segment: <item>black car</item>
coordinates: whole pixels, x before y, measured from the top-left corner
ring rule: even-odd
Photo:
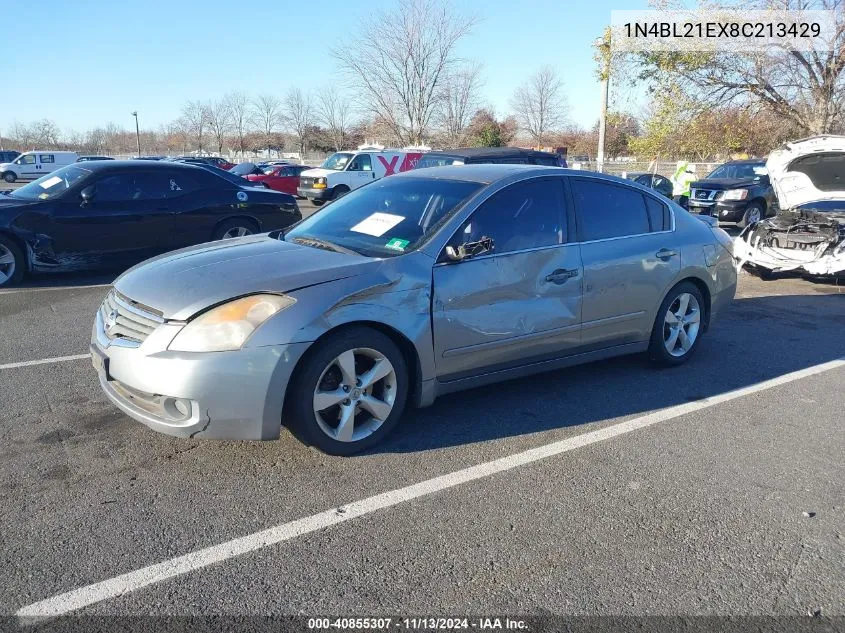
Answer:
[[[15,160],[19,155],[20,157],[20,152],[12,150],[5,150],[0,152],[0,164],[5,163],[9,163]]]
[[[85,162],[105,160],[115,160],[111,157],[103,156],[80,156],[76,162]]]
[[[221,169],[227,169],[232,166],[232,163],[223,158],[215,156],[179,156],[170,160],[177,162],[187,162],[196,164],[202,162]]]
[[[758,159],[748,159],[728,162],[718,167],[704,179],[692,182],[690,186],[689,212],[712,216],[723,222],[736,222],[742,227],[777,214],[777,199],[769,178],[765,161]]]
[[[284,228],[302,218],[293,196],[263,188],[250,187],[243,179],[224,172],[225,176],[208,169],[180,163],[147,161],[104,161],[69,165],[18,189],[0,194],[0,287],[20,281],[26,271],[63,271],[126,267],[156,254],[203,242]]]
[[[419,168],[452,165],[488,163],[523,164],[566,167],[566,161],[560,154],[512,147],[498,147],[496,148],[461,148],[427,152],[422,154],[414,168]]]
[[[673,185],[669,179],[659,174],[647,172],[627,172],[626,178],[637,183],[656,190],[666,197],[672,199],[673,195]]]

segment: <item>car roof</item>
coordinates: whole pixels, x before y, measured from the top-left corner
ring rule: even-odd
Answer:
[[[751,159],[739,159],[728,161],[723,164],[764,164],[766,161],[766,159],[760,158],[755,158]]]
[[[189,163],[162,161],[140,160],[101,160],[86,161],[85,169],[93,172],[104,171],[116,171],[131,170],[132,168],[139,169],[146,171],[171,170],[203,170],[203,168]]]
[[[415,169],[390,176],[390,178],[432,178],[472,182],[488,184],[515,176],[547,176],[564,175],[574,177],[598,178],[606,181],[636,187],[640,187],[636,183],[632,183],[628,180],[612,175],[582,170],[577,170],[550,166],[498,163],[473,163],[475,164],[441,166]]]
[[[457,148],[424,152],[424,155],[439,156],[450,156],[461,157],[469,159],[475,159],[513,157],[553,157],[557,154],[529,149],[514,147],[485,147],[483,148]]]

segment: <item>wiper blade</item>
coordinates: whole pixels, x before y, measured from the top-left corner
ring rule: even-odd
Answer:
[[[292,240],[294,242],[313,247],[320,248],[346,254],[358,255],[359,253],[328,241],[313,237],[306,236],[304,237],[297,237]]]

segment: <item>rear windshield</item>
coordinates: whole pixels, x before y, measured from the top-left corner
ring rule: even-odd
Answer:
[[[40,178],[14,191],[10,195],[16,198],[35,200],[46,200],[56,198],[74,185],[88,177],[92,172],[81,167],[72,165],[62,168]]]
[[[417,162],[415,166],[416,169],[430,167],[436,167],[454,165],[462,165],[465,161],[461,158],[445,155],[423,155]]]

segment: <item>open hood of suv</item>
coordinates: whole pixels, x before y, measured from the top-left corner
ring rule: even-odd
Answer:
[[[785,210],[809,203],[825,200],[845,200],[845,136],[827,135],[813,137],[788,143],[783,147],[770,153],[767,162],[767,169],[781,208]]]

